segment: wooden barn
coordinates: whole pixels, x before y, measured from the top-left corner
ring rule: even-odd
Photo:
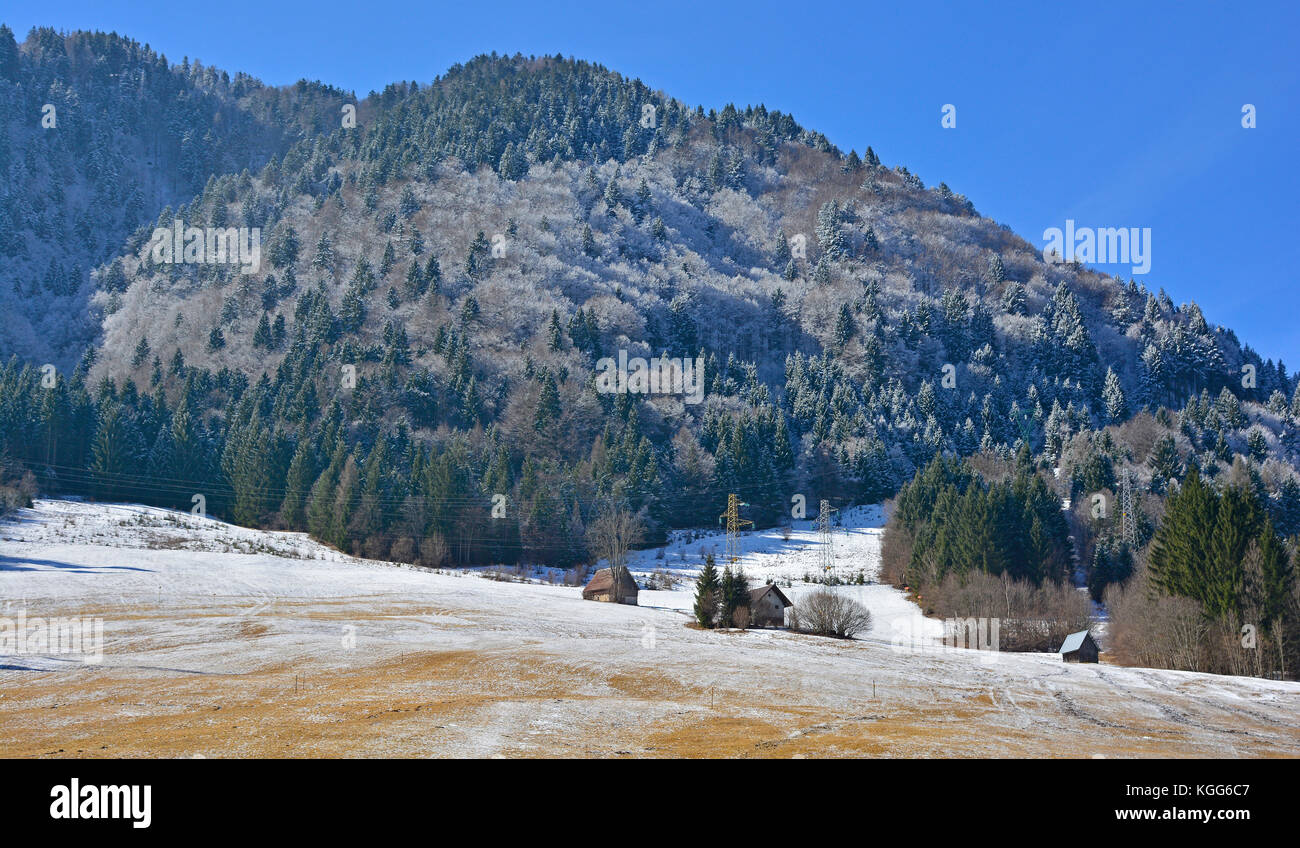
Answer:
[[[597,571],[583,590],[582,597],[587,600],[637,605],[639,589],[627,568],[619,568],[616,580],[610,568],[604,568]]]
[[[1064,662],[1098,663],[1099,649],[1097,644],[1091,636],[1090,632],[1085,630],[1067,636],[1059,652]]]
[[[750,603],[750,626],[775,626],[779,627],[785,625],[785,610],[794,605],[775,584],[769,584],[758,588],[751,589],[749,593]]]

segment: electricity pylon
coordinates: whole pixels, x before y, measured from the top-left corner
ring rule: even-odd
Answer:
[[[821,499],[819,507],[818,523],[819,537],[821,544],[820,557],[824,578],[829,579],[833,570],[832,541],[830,519],[830,513],[836,510],[831,507],[829,500]]]
[[[1122,475],[1120,501],[1122,524],[1121,532],[1123,541],[1131,550],[1136,547],[1136,519],[1131,474],[1129,470],[1125,469]]]
[[[739,559],[739,529],[744,525],[752,526],[753,522],[739,517],[739,507],[749,505],[740,501],[737,494],[729,494],[727,510],[719,519],[726,521],[726,545],[725,562],[734,565]]]

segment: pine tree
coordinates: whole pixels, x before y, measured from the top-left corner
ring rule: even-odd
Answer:
[[[101,410],[91,449],[90,469],[94,477],[96,493],[101,499],[112,500],[134,496],[134,489],[122,482],[123,476],[131,473],[139,459],[139,452],[136,438],[138,434],[129,418],[129,414],[118,402],[108,402]]]
[[[1165,516],[1158,528],[1152,543],[1148,564],[1153,585],[1168,594],[1195,598],[1207,575],[1217,518],[1218,501],[1213,490],[1205,486],[1194,469],[1184,480],[1180,489],[1167,500]]]
[[[615,216],[617,208],[622,202],[622,194],[618,182],[618,174],[617,170],[607,183],[603,196],[604,201],[606,205],[607,213],[610,217]]]
[[[708,553],[703,568],[697,581],[694,608],[694,614],[697,622],[703,627],[710,628],[714,626],[717,614],[718,596],[720,588],[718,575],[713,555]]]
[[[880,243],[873,227],[868,226],[864,233],[864,250],[869,255],[873,255],[879,251],[880,247]]]
[[[470,278],[477,278],[487,270],[490,265],[491,247],[484,232],[480,230],[471,243],[467,255],[465,271]]]
[[[1148,462],[1152,472],[1152,490],[1162,492],[1169,482],[1179,479],[1182,473],[1183,467],[1182,460],[1178,452],[1174,438],[1168,434],[1157,438]]]
[[[1026,294],[1024,286],[1017,281],[1011,281],[1004,289],[1001,302],[1003,310],[1012,314],[1024,314],[1026,306]]]
[[[12,31],[7,25],[0,24],[0,79],[4,79],[18,84],[21,67],[19,49]]]
[[[1272,522],[1279,534],[1284,538],[1300,534],[1300,485],[1295,477],[1288,477],[1279,487],[1276,499],[1270,505],[1270,513]]]
[[[353,515],[358,503],[360,484],[360,471],[354,456],[349,454],[343,464],[333,496],[327,540],[341,550],[350,551],[355,549],[351,542],[353,537],[350,531]]]
[[[476,298],[472,295],[467,295],[462,305],[461,313],[460,317],[462,325],[467,325],[474,321],[479,316],[480,308]]]
[[[554,378],[550,373],[546,373],[543,378],[533,421],[534,429],[540,431],[560,416],[560,402],[557,385]]]
[[[786,236],[784,231],[779,231],[774,255],[775,267],[783,268],[789,262],[792,257],[792,253]]]
[[[828,286],[831,281],[829,262],[827,254],[824,254],[818,261],[814,268],[813,279],[814,284],[820,287]]]
[[[405,277],[405,288],[406,296],[412,300],[418,299],[424,292],[425,288],[425,277],[421,270],[418,262],[412,261],[408,267],[408,271]]]
[[[351,458],[346,454],[346,447],[340,438],[336,438],[329,464],[313,484],[307,500],[307,528],[312,537],[324,540],[329,539],[329,530],[333,515],[335,488],[345,461]]]
[[[311,439],[300,438],[289,466],[285,484],[285,495],[280,507],[280,519],[289,530],[305,530],[306,518],[306,505],[311,486],[316,476],[315,457]]]
[[[1251,593],[1253,601],[1261,614],[1260,625],[1265,628],[1284,616],[1293,593],[1294,571],[1287,548],[1276,534],[1271,520],[1265,518],[1257,536],[1258,572],[1252,575],[1245,589]]]
[[[1128,418],[1128,409],[1120,381],[1113,369],[1107,368],[1103,392],[1103,401],[1105,405],[1108,422],[1116,424],[1121,423]]]
[[[988,268],[985,275],[987,281],[990,285],[995,286],[1001,284],[1006,278],[1004,265],[1000,254],[993,253],[988,260]]]
[[[263,312],[253,336],[252,344],[256,348],[271,348],[273,345],[273,339],[271,327],[267,314]]]
[[[425,285],[435,293],[441,289],[442,274],[439,262],[436,256],[431,255],[424,269],[424,275]]]
[[[1257,427],[1252,427],[1247,436],[1247,449],[1251,457],[1260,463],[1267,457],[1269,450],[1268,442],[1262,430]]]
[[[151,350],[147,337],[142,335],[135,349],[132,361],[132,368],[138,368],[146,361],[150,354]]]
[[[508,142],[498,163],[498,173],[503,179],[515,181],[527,174],[527,159],[515,146],[513,142]]]
[[[834,200],[824,203],[820,208],[817,216],[816,235],[825,256],[831,260],[843,257],[847,251],[847,245],[840,227],[842,218],[838,204]]]
[[[420,204],[415,195],[411,185],[407,184],[403,189],[399,202],[399,214],[405,219],[410,219],[420,208]]]
[[[731,564],[727,563],[724,567],[718,587],[719,604],[717,621],[719,626],[728,628],[732,625],[736,599],[736,576],[732,569]]]
[[[842,305],[839,311],[834,332],[834,340],[836,349],[842,351],[855,332],[856,328],[848,303]]]
[[[556,351],[563,349],[563,337],[558,310],[553,309],[550,317],[548,321],[547,332],[547,340],[549,349]]]
[[[311,265],[321,270],[327,272],[332,272],[335,267],[335,257],[330,238],[328,232],[322,231],[316,246],[316,254]]]
[[[652,193],[644,176],[640,181],[636,193],[636,201],[633,209],[635,219],[639,224],[652,210]]]
[[[584,254],[593,258],[598,257],[600,252],[597,245],[590,225],[584,225],[581,237],[581,248]]]
[[[363,291],[355,285],[349,285],[345,292],[340,307],[339,318],[342,328],[348,332],[356,332],[360,330],[364,323],[367,311]]]

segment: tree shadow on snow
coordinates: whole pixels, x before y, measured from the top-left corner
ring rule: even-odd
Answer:
[[[75,573],[93,574],[117,571],[153,572],[153,569],[132,566],[120,565],[90,566],[53,560],[0,555],[0,572],[9,571],[19,572],[26,571],[38,571],[50,568],[54,568]]]

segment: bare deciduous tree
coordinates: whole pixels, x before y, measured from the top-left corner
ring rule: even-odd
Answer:
[[[449,553],[448,547],[444,537],[440,533],[434,532],[419,542],[419,564],[426,567],[434,568],[441,567],[446,564]]]
[[[611,504],[606,506],[587,527],[587,542],[593,554],[608,561],[613,576],[617,578],[619,570],[626,568],[627,551],[645,538],[645,523],[640,513],[634,513],[619,504]]]

